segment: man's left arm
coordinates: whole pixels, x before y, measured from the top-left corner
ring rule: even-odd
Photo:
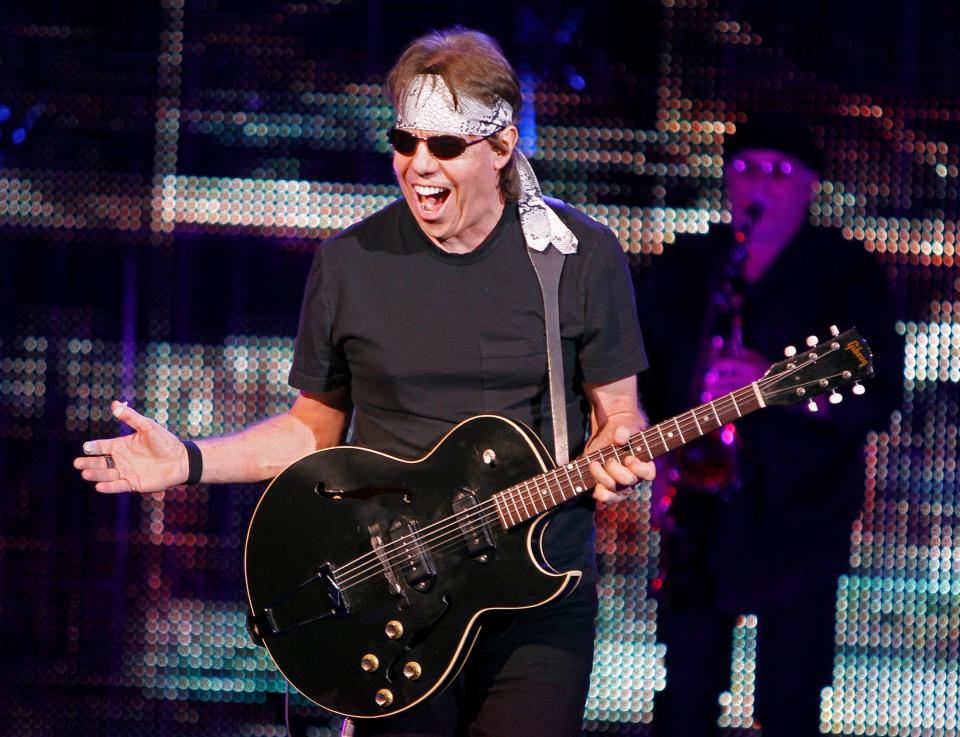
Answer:
[[[636,376],[629,377],[602,384],[586,384],[584,388],[592,409],[592,434],[584,452],[589,453],[613,444],[624,445],[630,437],[646,427],[647,423],[639,407]],[[599,501],[611,504],[619,503],[625,497],[617,491],[634,486],[642,480],[653,480],[655,473],[654,463],[641,461],[632,455],[622,456],[622,462],[612,460],[603,465],[596,461],[590,464],[590,470],[597,482],[593,495]]]

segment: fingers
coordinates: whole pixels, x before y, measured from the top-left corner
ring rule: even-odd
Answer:
[[[616,504],[622,501],[626,496],[618,492],[635,487],[642,480],[652,480],[655,475],[655,467],[653,463],[642,461],[632,455],[622,457],[620,461],[612,460],[603,465],[596,461],[590,463],[590,471],[597,483],[593,495],[598,501],[610,504]],[[626,445],[629,441],[631,434],[629,428],[622,426],[615,429],[613,436],[614,441],[619,445]]]
[[[622,457],[620,461],[611,460],[602,466],[597,460],[590,464],[590,470],[597,482],[608,489],[614,489],[620,487],[634,486],[641,480],[652,480],[655,475],[655,465],[651,462],[644,462],[632,455]],[[621,427],[615,431],[614,436],[619,445],[624,445],[630,437],[629,430]]]
[[[121,493],[134,491],[129,482],[125,479],[115,479],[110,481],[101,481],[95,484],[95,491],[102,493]]]
[[[106,493],[118,493],[136,491],[134,486],[112,462],[108,463],[109,456],[76,459],[75,464],[80,461],[87,462],[88,466],[82,469],[81,475],[84,480],[94,483],[97,492]]]
[[[84,468],[81,473],[82,478],[95,484],[96,491],[104,493],[113,493],[128,492],[134,490],[128,480],[122,478],[120,471],[116,468],[105,463],[107,457],[76,459],[88,461],[96,465],[92,467]]]
[[[114,456],[107,454],[94,456],[76,458],[73,462],[74,467],[85,473],[80,474],[87,480],[94,480],[93,478],[89,478],[84,474],[88,471],[92,472],[97,471],[109,470],[116,471]]]
[[[102,493],[123,493],[127,492],[138,491],[130,480],[121,475],[121,471],[115,468],[101,467],[103,468],[87,469],[83,470],[81,475],[84,479],[93,483],[96,491]],[[91,460],[103,460],[101,459],[88,459]]]
[[[117,439],[100,439],[85,442],[82,447],[86,457],[75,458],[73,466],[78,469],[95,468],[102,468],[103,461],[98,458],[112,453]],[[111,402],[111,412],[115,418],[120,419],[135,430],[144,430],[148,425],[150,421],[130,408],[126,402],[115,401]]]
[[[73,466],[80,471],[83,479],[94,483],[97,490],[108,493],[114,493],[133,490],[131,484],[125,479],[121,478],[121,473],[116,467],[116,454],[123,458],[123,445],[129,438],[87,440],[83,445],[84,456],[73,459]],[[111,403],[111,412],[116,419],[120,420],[137,432],[149,430],[152,422],[135,411],[125,403],[116,400]]]
[[[84,454],[89,458],[79,458],[76,460],[82,460],[95,459],[96,457],[105,455],[111,452],[112,440],[92,440],[84,443],[82,447]],[[79,468],[82,466],[76,466]]]
[[[96,440],[92,441],[88,441],[83,444],[83,451],[86,455],[73,459],[73,467],[81,471],[89,469],[97,470],[100,469],[106,469],[108,465],[107,457],[112,455],[114,440]]]
[[[625,499],[625,496],[611,491],[603,486],[598,485],[593,492],[593,497],[599,502],[611,505],[615,505],[621,502]]]
[[[127,402],[121,402],[114,400],[111,405],[111,411],[114,417],[126,424],[136,431],[145,431],[150,427],[151,421],[128,406]]]
[[[105,439],[88,441],[83,444],[82,448],[85,455],[74,459],[73,466],[80,470],[109,468],[114,460],[114,454],[121,449],[116,445],[120,439]]]
[[[590,471],[594,478],[598,482],[592,495],[599,501],[611,504],[616,504],[623,500],[625,496],[617,492],[633,488],[639,481],[638,477],[622,464],[612,461],[603,466],[595,461],[590,464]]]
[[[106,481],[115,481],[119,479],[120,475],[118,470],[114,468],[93,468],[82,470],[81,475],[84,480],[96,483]]]
[[[615,489],[619,486],[621,487],[634,486],[639,480],[630,470],[620,463],[613,461],[608,462],[605,466],[601,466],[599,462],[595,461],[590,464],[590,471],[597,483],[609,489]]]
[[[652,481],[656,475],[656,467],[653,461],[644,462],[631,456],[625,460],[625,463],[632,472],[640,479],[646,481]]]
[[[120,479],[122,474],[113,455],[108,452],[100,455],[90,456],[74,459],[74,466],[81,470],[81,475],[84,480],[93,482],[114,481]],[[88,446],[96,444],[100,446],[98,450],[109,450],[108,445],[112,444],[111,440],[91,443],[86,443],[84,449],[86,450]]]

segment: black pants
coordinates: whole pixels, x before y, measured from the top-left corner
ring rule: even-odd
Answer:
[[[507,735],[523,735],[527,737],[576,737],[580,735],[592,664],[596,609],[596,595],[594,584],[582,584],[566,599],[519,613],[497,613],[489,618],[461,674],[449,688],[429,701],[395,717],[357,721],[356,737],[503,737]]]
[[[764,737],[812,737],[819,734],[820,690],[830,682],[832,670],[835,593],[829,586],[806,595],[793,606],[757,610],[758,620],[754,715],[762,725]],[[730,687],[732,632],[738,614],[704,608],[664,609],[660,614],[659,633],[666,646],[666,688],[655,696],[654,733],[658,737],[707,737],[718,734],[719,694]]]

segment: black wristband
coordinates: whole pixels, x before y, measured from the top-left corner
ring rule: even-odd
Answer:
[[[186,449],[188,460],[188,476],[185,482],[188,486],[199,483],[202,475],[203,464],[202,455],[200,450],[196,443],[190,440],[180,440]]]

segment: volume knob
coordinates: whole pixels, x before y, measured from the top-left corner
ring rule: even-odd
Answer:
[[[389,620],[385,626],[385,633],[389,639],[398,639],[403,636],[404,629],[402,623],[396,620]]]
[[[375,696],[376,705],[382,708],[388,707],[393,703],[394,697],[392,693],[389,689],[379,689]]]
[[[416,680],[420,678],[422,671],[420,664],[414,661],[410,661],[404,665],[403,674],[408,680]]]

